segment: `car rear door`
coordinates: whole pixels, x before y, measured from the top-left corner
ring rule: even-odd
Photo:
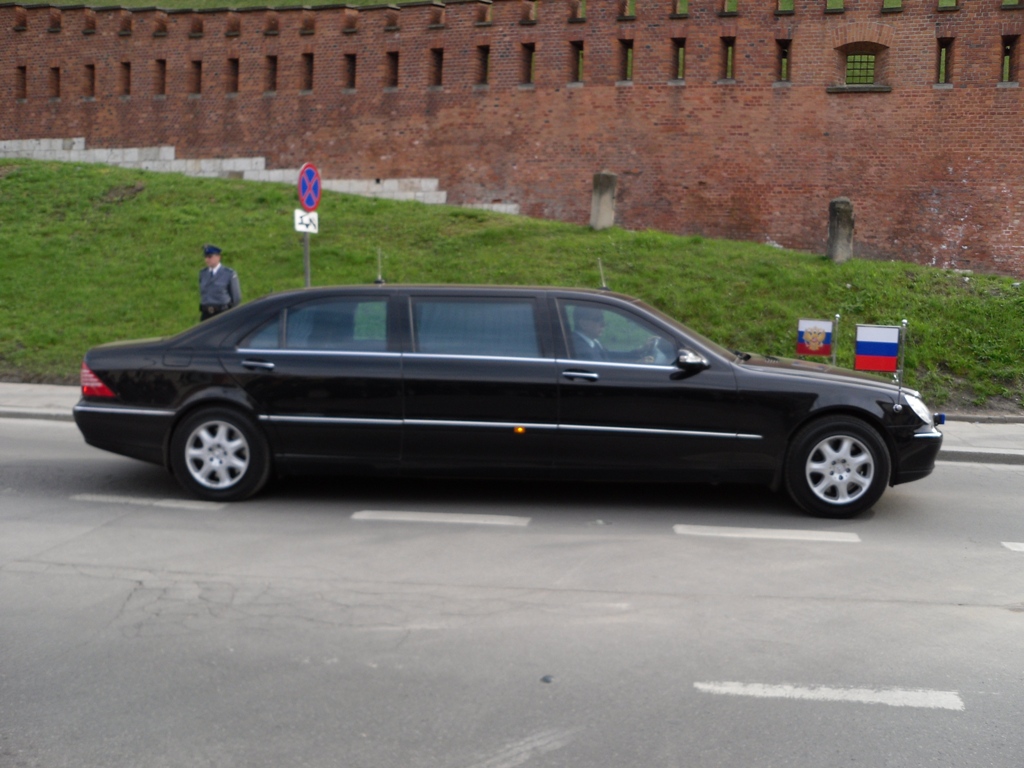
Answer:
[[[364,294],[348,294],[311,299],[285,307],[243,339],[239,345],[222,356],[225,368],[240,382],[275,435],[278,458],[286,462],[320,462],[378,466],[397,465],[401,442],[401,354],[389,331],[394,310],[388,294],[372,290]]]
[[[557,386],[551,340],[544,305],[538,292],[482,290],[472,292],[435,290],[409,293],[404,300],[405,327],[408,333],[403,365],[405,420],[402,464],[414,470],[435,468],[462,474],[497,474],[527,470],[543,472],[550,468],[557,427]]]

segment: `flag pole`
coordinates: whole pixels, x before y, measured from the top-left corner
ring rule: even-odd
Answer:
[[[838,341],[838,331],[840,318],[840,314],[836,313],[834,317],[835,321],[832,337],[832,364],[834,368],[836,365],[836,360]]]
[[[902,394],[904,368],[905,354],[906,338],[908,322],[907,319],[903,319],[900,328],[899,360],[897,372],[898,394],[897,408],[900,409],[899,398]]]

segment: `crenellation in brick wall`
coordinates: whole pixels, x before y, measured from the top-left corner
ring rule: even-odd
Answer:
[[[605,170],[618,175],[617,222],[623,226],[756,240],[824,252],[828,201],[848,196],[857,211],[856,255],[1024,274],[1024,156],[1020,139],[1024,100],[1017,80],[1024,41],[1024,15],[1003,8],[1001,0],[976,0],[942,11],[937,0],[919,3],[867,0],[832,1],[688,0],[681,9],[678,0],[464,0],[432,1],[377,6],[179,11],[0,4],[0,140],[84,136],[91,148],[174,147],[181,159],[261,157],[271,171],[316,162],[327,179],[438,178],[451,203],[518,207],[526,214],[587,223],[593,173]],[[874,54],[873,84],[847,84],[846,53]],[[1018,36],[1011,81],[1002,83],[1004,44]],[[582,78],[575,80],[582,47]],[[938,82],[942,55],[946,82]]]

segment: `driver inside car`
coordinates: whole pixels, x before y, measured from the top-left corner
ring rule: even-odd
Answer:
[[[590,306],[577,305],[572,308],[572,328],[571,341],[573,354],[576,359],[666,365],[672,360],[673,345],[669,340],[657,335],[652,335],[648,329],[623,316],[613,313],[612,323],[616,326],[616,339],[607,346],[602,340],[607,323],[606,311]],[[638,341],[646,337],[638,346],[630,346],[634,339]]]

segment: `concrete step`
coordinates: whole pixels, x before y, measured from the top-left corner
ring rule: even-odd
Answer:
[[[46,161],[96,163],[156,172],[175,173],[199,177],[222,177],[264,182],[297,184],[299,169],[267,169],[264,157],[177,159],[174,146],[87,149],[85,137],[71,137],[0,141],[0,158],[22,158]],[[390,179],[322,179],[324,190],[370,197],[442,205],[447,203],[447,193],[439,188],[439,180],[435,178],[394,178]],[[472,204],[466,207],[519,215],[519,206],[515,204]]]

